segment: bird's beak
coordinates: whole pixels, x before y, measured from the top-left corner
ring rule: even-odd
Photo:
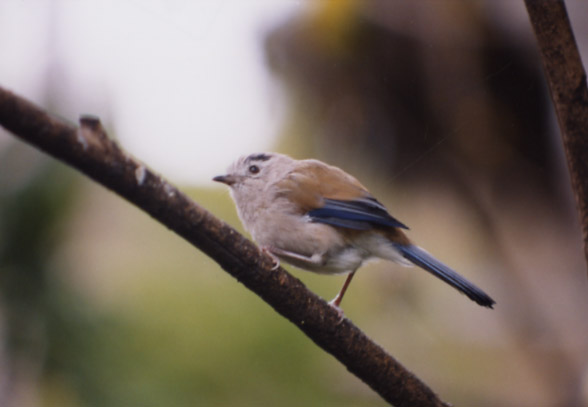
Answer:
[[[230,186],[232,186],[237,180],[235,176],[230,174],[226,174],[228,175],[223,175],[217,176],[213,178],[213,181],[220,182]]]

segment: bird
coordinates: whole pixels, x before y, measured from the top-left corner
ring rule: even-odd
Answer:
[[[406,235],[407,226],[389,214],[388,210],[354,177],[339,168],[315,159],[298,160],[284,154],[268,152],[244,155],[230,165],[225,175],[216,176],[212,180],[228,185],[240,219],[243,225],[263,251],[273,259],[276,269],[280,264],[280,260],[302,269],[323,274],[348,274],[343,287],[329,304],[341,312],[340,304],[353,276],[366,261],[379,258],[404,265],[416,265],[453,287],[481,306],[493,309],[495,301],[486,293],[452,269],[412,242]]]

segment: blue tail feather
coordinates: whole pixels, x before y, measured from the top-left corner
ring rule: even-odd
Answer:
[[[414,264],[424,269],[455,288],[480,305],[489,308],[493,308],[495,301],[483,291],[470,282],[453,270],[439,261],[422,249],[414,245],[395,245],[404,257]]]

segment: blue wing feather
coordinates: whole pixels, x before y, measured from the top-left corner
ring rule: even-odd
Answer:
[[[324,203],[322,207],[310,211],[306,214],[315,222],[328,224],[340,227],[358,230],[369,230],[376,226],[395,227],[406,229],[409,228],[390,215],[382,204],[373,198],[362,199],[346,201],[342,200],[324,199]]]

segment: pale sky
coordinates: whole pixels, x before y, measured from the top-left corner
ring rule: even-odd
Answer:
[[[266,31],[293,13],[302,12],[307,2],[290,0],[200,0],[196,1],[116,0],[1,0],[0,12],[0,85],[42,104],[50,80],[50,89],[65,100],[52,112],[74,121],[82,113],[99,115],[106,125],[113,126],[124,148],[155,170],[176,182],[189,183],[208,183],[211,177],[223,171],[233,159],[242,154],[271,149],[283,117],[285,108],[279,84],[271,78],[264,62],[263,38]]]

